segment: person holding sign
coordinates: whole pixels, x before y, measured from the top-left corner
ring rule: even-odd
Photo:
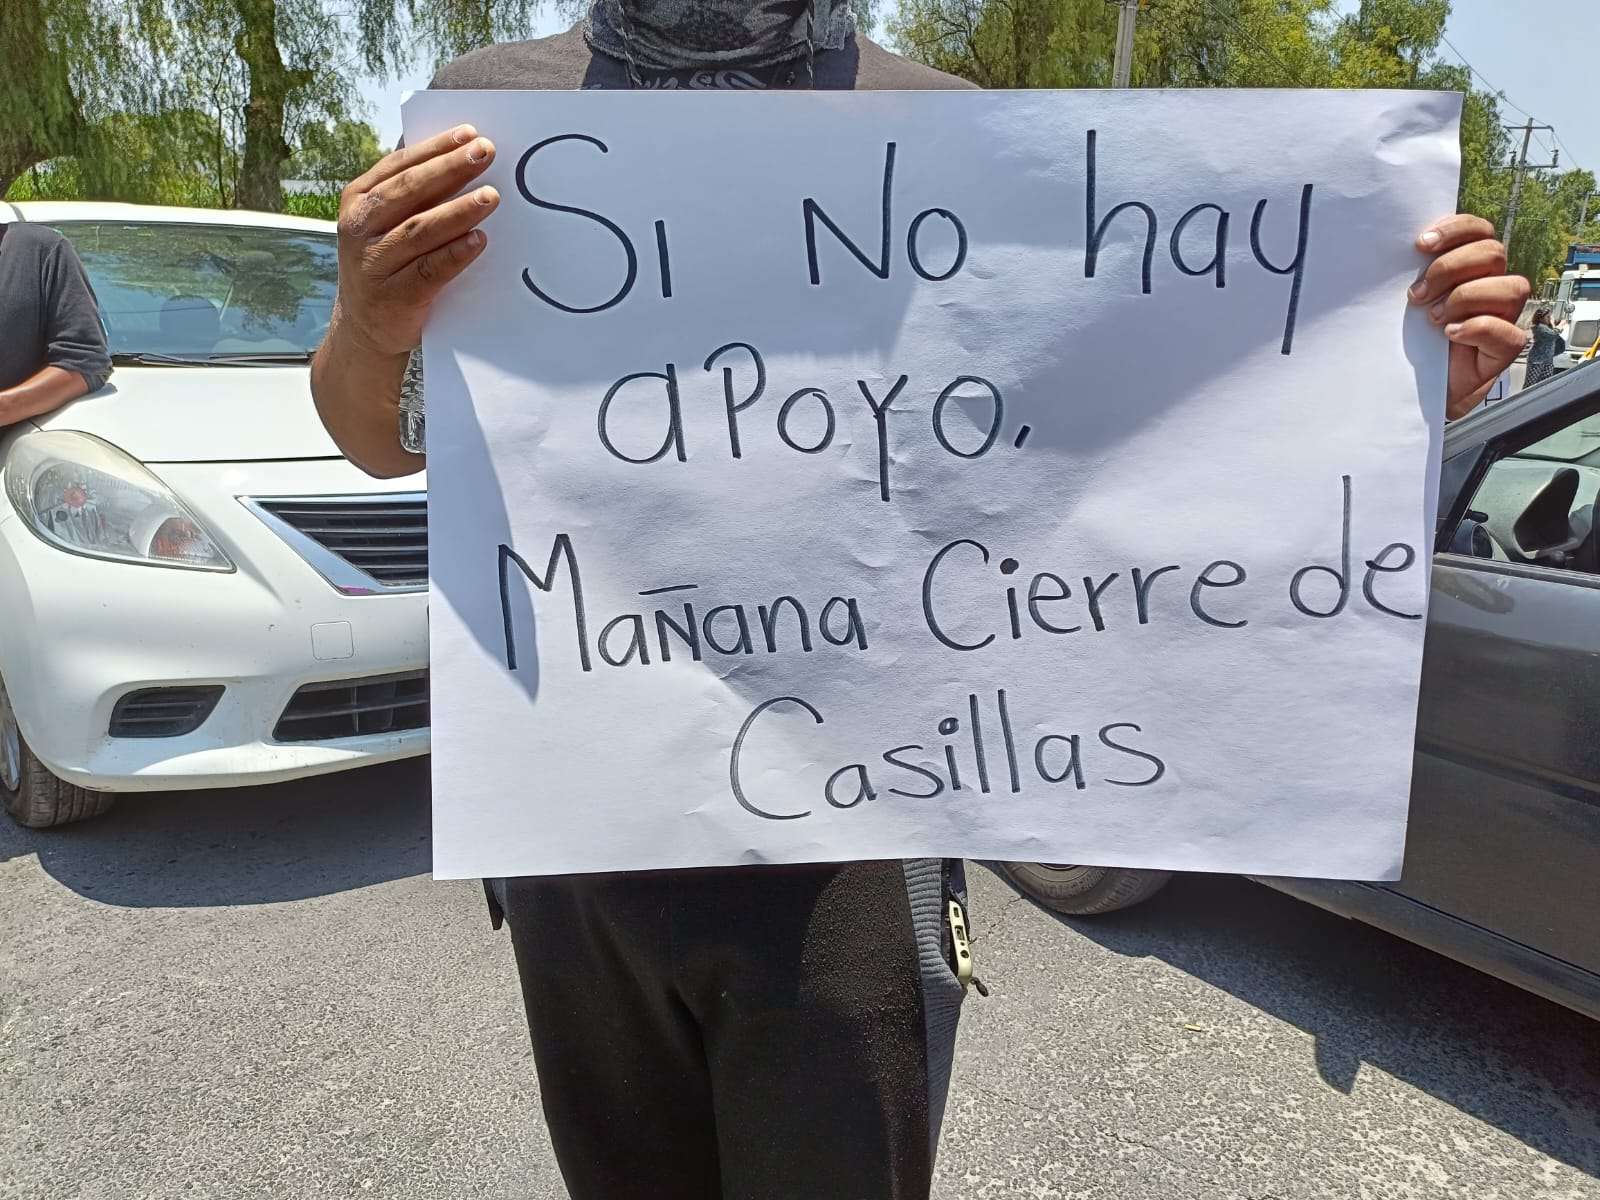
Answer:
[[[490,906],[510,924],[551,1137],[574,1199],[746,1197],[768,1200],[900,1200],[928,1196],[959,1007],[971,969],[959,862],[908,860],[523,878],[495,882]],[[339,295],[327,339],[313,363],[313,393],[324,422],[344,453],[374,476],[402,476],[423,466],[398,435],[403,413],[416,413],[422,329],[437,296],[486,252],[481,223],[501,201],[495,188],[472,185],[495,160],[496,147],[466,124],[394,152],[346,189],[341,203]],[[893,56],[856,32],[845,0],[777,0],[757,6],[731,0],[597,0],[582,26],[552,38],[479,50],[443,68],[435,89],[949,89],[968,84]],[[1434,257],[1409,292],[1451,344],[1448,407],[1453,417],[1475,406],[1523,344],[1513,320],[1527,295],[1527,283],[1505,274],[1505,256],[1486,221],[1456,214],[1419,233],[1415,249]]]

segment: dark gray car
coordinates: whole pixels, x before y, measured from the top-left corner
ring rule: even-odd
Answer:
[[[1384,884],[1272,878],[1259,881],[1349,917],[1364,920],[1600,1019],[1600,506],[1600,366],[1591,363],[1453,425],[1446,432],[1404,878]],[[1166,873],[1014,862],[1005,868],[1022,890],[1057,910],[1088,916],[1136,903],[1166,883]]]

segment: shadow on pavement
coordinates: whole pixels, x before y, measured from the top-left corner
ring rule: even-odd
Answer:
[[[0,815],[0,861],[34,853],[47,875],[73,891],[102,903],[132,907],[234,906],[287,901],[340,892],[430,871],[428,759],[422,758],[271,786],[124,796],[106,817],[54,829],[26,830]]]
[[[1050,914],[1077,933],[1119,954],[1158,959],[1314,1036],[1318,1073],[1329,1086],[1349,1095],[1363,1063],[1400,1079],[1590,1175],[1600,1177],[1600,1023],[1361,922],[1342,918],[1238,876],[1181,876],[1145,905],[1100,917],[1080,918]]]

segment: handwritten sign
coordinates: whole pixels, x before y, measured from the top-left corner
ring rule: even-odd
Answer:
[[[954,856],[1392,879],[1402,859],[1447,350],[1403,293],[1422,263],[1412,239],[1455,199],[1457,98],[1441,94],[1322,92],[711,94],[427,92],[404,108],[409,141],[469,121],[498,145],[486,256],[448,290],[424,337],[429,423],[436,874],[446,877],[920,856]]]

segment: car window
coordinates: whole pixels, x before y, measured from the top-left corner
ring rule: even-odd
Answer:
[[[1544,436],[1496,459],[1485,473],[1451,546],[1454,551],[1480,557],[1600,575],[1600,513],[1600,412],[1586,412]]]
[[[164,222],[62,222],[55,227],[72,241],[94,288],[112,353],[202,357],[215,354],[305,354],[317,348],[328,325],[337,282],[336,243],[333,235],[281,228]]]
[[[1600,333],[1600,318],[1593,318],[1573,322],[1567,338],[1569,349],[1584,350],[1594,345]]]

